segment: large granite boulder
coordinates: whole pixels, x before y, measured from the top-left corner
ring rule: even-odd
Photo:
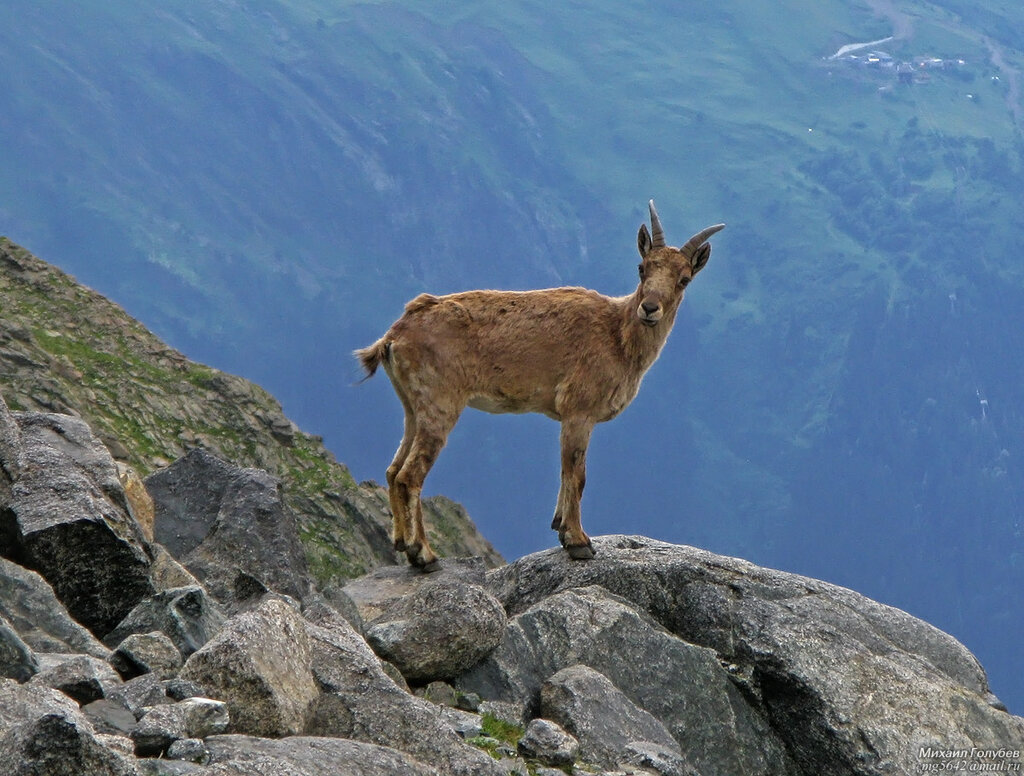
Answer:
[[[630,603],[596,586],[565,590],[542,599],[510,621],[499,647],[486,659],[456,680],[457,687],[485,698],[519,705],[528,717],[541,713],[541,688],[555,673],[580,663],[600,672],[638,708],[654,716],[668,729],[702,774],[779,774],[796,772],[780,739],[756,708],[752,708],[712,650],[688,643],[668,631]]]
[[[100,637],[114,627],[139,600],[155,591],[148,573],[151,559],[141,531],[133,518],[111,455],[82,420],[70,416],[41,413],[11,413],[0,398],[0,466],[5,482],[0,488],[0,556],[39,571],[75,620]]]
[[[223,610],[207,593],[203,586],[190,585],[186,587],[163,590],[139,602],[105,638],[105,643],[114,649],[128,635],[159,631],[165,634],[184,657],[188,657],[204,645],[220,631],[226,619]]]
[[[427,683],[435,680],[448,681],[475,665],[498,646],[506,625],[506,614],[500,603],[482,587],[464,582],[441,579],[426,585],[400,601],[366,628],[367,640],[378,655],[395,665],[410,683]]]
[[[531,555],[489,575],[489,586],[513,617],[509,632],[536,607],[595,584],[629,602],[679,638],[709,650],[725,664],[748,709],[757,710],[802,773],[867,774],[920,772],[920,750],[1024,750],[1024,720],[1003,712],[989,690],[984,671],[970,652],[952,637],[902,611],[874,602],[852,591],[817,580],[755,566],[744,561],[639,537],[611,536],[597,539],[598,560],[587,563],[570,562],[560,551]],[[711,774],[682,736],[676,738],[702,774]],[[693,691],[684,686],[673,690],[684,704]],[[627,686],[612,678],[628,696]]]
[[[271,740],[239,735],[212,736],[206,741],[211,765],[196,772],[210,776],[339,776],[441,776],[445,773],[388,747],[346,740],[315,737],[293,737],[282,740]]]
[[[439,768],[441,772],[455,776],[506,776],[498,764],[487,755],[463,742],[435,704],[412,696],[395,684],[367,644],[345,619],[323,606],[307,615],[312,621],[307,624],[311,647],[312,669],[322,693],[311,709],[306,732],[312,735],[347,738],[392,747]]]
[[[91,724],[73,701],[56,690],[36,685],[20,685],[10,679],[0,679],[0,763],[10,776],[136,776],[138,772],[133,758],[107,746],[101,735],[96,733]]]
[[[265,471],[234,466],[201,449],[195,449],[170,466],[149,476],[144,482],[154,502],[154,533],[156,540],[197,577],[218,601],[230,605],[241,603],[270,590],[302,600],[310,593],[310,579],[294,513],[283,501],[279,481]]]
[[[578,756],[583,760],[607,767],[613,767],[628,758],[627,745],[634,742],[651,742],[678,752],[679,746],[664,725],[650,713],[636,706],[603,675],[584,665],[576,665],[558,671],[542,686],[540,712],[543,718],[556,722],[579,741]]]
[[[180,672],[181,678],[195,683],[207,690],[209,697],[228,702],[232,732],[262,736],[283,736],[300,734],[304,728],[308,709],[320,692],[311,669],[311,645],[304,621],[298,611],[285,601],[270,597],[252,609],[228,620],[220,634],[191,656]]]
[[[72,618],[63,604],[58,601],[50,585],[36,572],[23,567],[4,558],[0,558],[0,617],[6,619],[12,628],[33,651],[47,653],[81,653],[103,658],[109,652],[95,636]]]

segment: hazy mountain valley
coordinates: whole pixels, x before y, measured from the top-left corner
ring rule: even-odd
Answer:
[[[1024,61],[1024,9],[998,2],[729,3],[683,10],[669,3],[575,5],[309,2],[81,3],[63,13],[15,0],[0,7],[0,232],[109,296],[189,357],[250,378],[274,393],[302,429],[323,439],[358,479],[380,479],[401,434],[401,409],[384,383],[361,385],[349,351],[372,342],[418,292],[581,285],[618,295],[634,288],[635,232],[655,197],[672,244],[708,223],[726,222],[711,262],[689,291],[675,333],[630,410],[594,436],[583,519],[591,533],[641,533],[828,579],[908,610],[953,633],[983,659],[996,693],[1017,711],[1024,700],[1015,647],[1024,633],[1021,487],[1024,273],[1015,258],[1022,239],[1020,74]],[[557,487],[557,428],[544,419],[466,414],[426,486],[464,503],[481,530],[509,558],[553,544],[548,525]],[[847,45],[888,39],[869,49],[893,57],[893,75],[827,59]],[[895,68],[925,58],[966,62],[927,79],[900,80]]]

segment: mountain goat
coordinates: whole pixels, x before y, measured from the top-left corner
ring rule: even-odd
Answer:
[[[643,376],[657,358],[671,330],[687,284],[707,263],[712,249],[707,240],[725,225],[704,228],[679,249],[667,246],[653,200],[649,204],[652,230],[642,224],[637,238],[641,258],[638,289],[626,297],[608,297],[594,291],[571,287],[529,291],[478,290],[441,296],[421,294],[406,305],[404,313],[377,342],[354,353],[370,377],[382,363],[405,410],[404,436],[386,475],[393,518],[395,550],[406,554],[410,562],[428,572],[438,565],[425,533],[420,498],[423,482],[465,406],[495,413],[539,412],[561,422],[561,482],[552,527],[572,559],[593,559],[595,552],[581,525],[580,503],[585,481],[585,456],[594,424],[615,418],[635,397]]]

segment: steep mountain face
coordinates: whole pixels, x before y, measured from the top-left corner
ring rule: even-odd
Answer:
[[[115,457],[141,477],[169,464],[192,449],[204,449],[234,464],[265,469],[280,479],[285,502],[297,515],[307,561],[321,585],[355,576],[382,563],[397,562],[389,543],[390,516],[384,491],[371,483],[358,484],[324,447],[320,438],[302,432],[285,416],[278,402],[264,390],[245,380],[196,363],[164,344],[117,306],[7,240],[0,237],[0,391],[13,409],[74,414],[86,420]],[[495,566],[503,560],[477,531],[463,509],[446,499],[434,499],[426,506],[433,533],[446,554],[484,556]]]
[[[0,146],[10,151],[0,173],[2,230],[120,302],[181,351],[267,385],[302,425],[323,433],[331,449],[363,476],[381,477],[401,434],[401,411],[382,379],[352,390],[357,374],[348,352],[375,339],[419,291],[580,284],[616,294],[632,290],[635,234],[649,196],[657,200],[672,243],[711,222],[727,222],[708,268],[688,296],[672,339],[629,412],[595,434],[583,517],[592,532],[637,530],[837,581],[925,617],[956,634],[980,654],[1010,706],[1024,704],[1024,689],[1009,644],[1024,635],[1021,478],[1024,353],[1019,344],[1024,275],[1014,256],[1024,237],[1019,210],[1024,8],[991,0],[894,0],[759,3],[739,0],[682,10],[674,4],[372,3],[266,0],[196,4],[80,3],[67,15],[17,0],[0,9]],[[508,555],[552,544],[546,528],[557,488],[556,430],[543,420],[483,418],[466,414],[427,484],[461,501]]]

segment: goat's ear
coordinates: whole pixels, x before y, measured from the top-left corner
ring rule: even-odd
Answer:
[[[698,248],[695,253],[692,260],[692,275],[696,275],[707,263],[711,253],[711,246],[709,243],[705,243]]]
[[[648,231],[646,224],[642,224],[639,230],[638,237],[638,249],[642,258],[646,258],[648,254],[653,246],[653,241]]]

